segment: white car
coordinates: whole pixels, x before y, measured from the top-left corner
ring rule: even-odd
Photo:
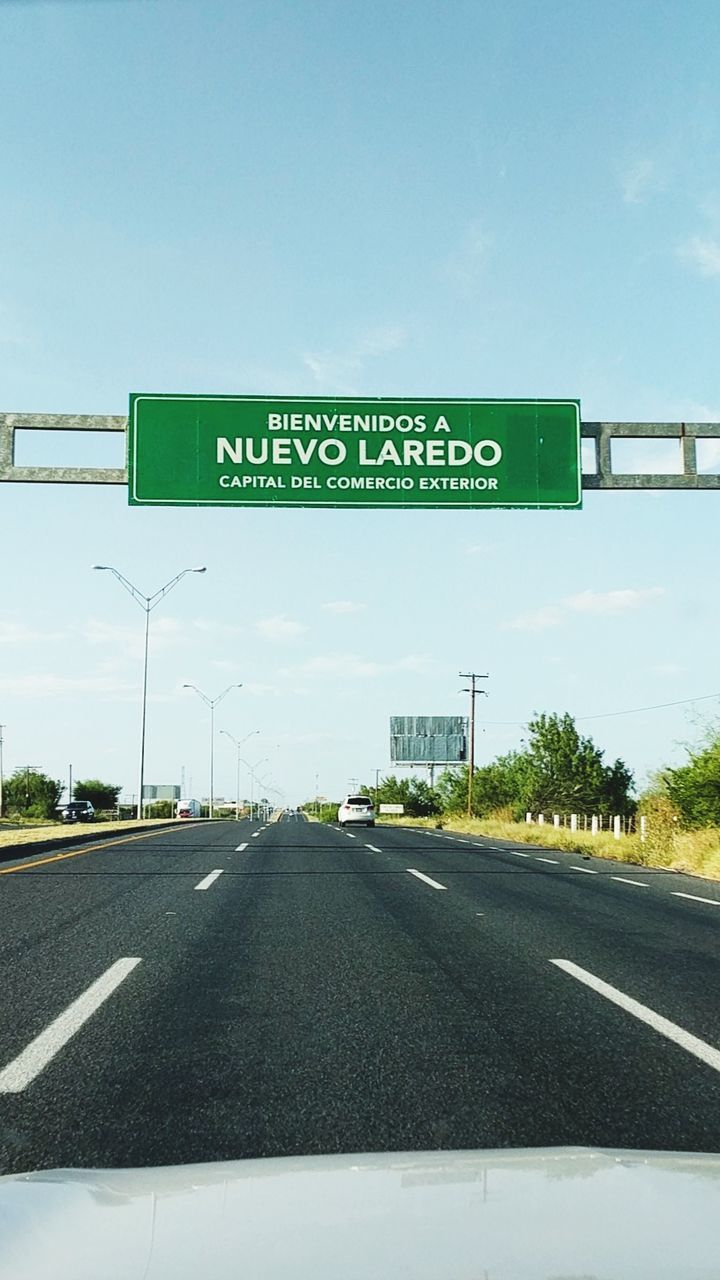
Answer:
[[[375,809],[372,801],[368,796],[348,796],[338,809],[337,821],[341,827],[352,824],[363,824],[371,827],[375,827]]]

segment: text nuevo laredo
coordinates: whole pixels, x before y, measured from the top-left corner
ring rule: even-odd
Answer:
[[[482,440],[475,443],[454,439],[413,439],[373,441],[360,438],[353,442],[353,461],[363,467],[391,465],[401,467],[461,467],[473,463],[483,467],[495,467],[504,455],[500,444],[493,440]],[[262,466],[269,464],[275,466],[309,465],[314,461],[330,467],[339,466],[348,461],[349,449],[347,442],[336,439],[316,439],[259,438],[247,436],[231,439],[217,437],[216,462],[221,465],[228,462],[238,465]]]

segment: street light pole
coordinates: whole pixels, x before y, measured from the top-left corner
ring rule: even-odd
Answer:
[[[263,758],[254,765],[250,765],[248,761],[242,758],[241,761],[249,770],[251,782],[251,817],[253,816],[254,810],[254,794],[255,772],[261,764],[268,762],[268,758]]]
[[[210,783],[209,806],[209,818],[212,819],[214,815],[214,707],[219,704],[232,689],[242,687],[242,683],[235,683],[230,685],[220,694],[216,698],[212,699],[194,684],[186,683],[182,687],[193,689],[210,709]]]
[[[260,731],[252,731],[242,739],[238,740],[232,734],[222,729],[220,733],[229,738],[235,745],[237,751],[236,772],[236,803],[235,807],[236,813],[236,821],[239,820],[240,796],[240,766],[241,760],[239,753],[241,745],[251,737],[257,735]]]
[[[143,673],[140,745],[139,780],[136,815],[137,819],[141,819],[143,814],[144,769],[145,759],[146,715],[148,672],[149,634],[149,623],[150,613],[183,577],[190,573],[206,573],[206,566],[185,568],[161,588],[151,595],[144,595],[122,574],[114,566],[104,565],[93,565],[94,570],[111,572],[126,590],[145,612]]]

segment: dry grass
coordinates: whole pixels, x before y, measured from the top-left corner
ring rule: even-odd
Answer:
[[[30,845],[59,837],[70,842],[83,836],[106,834],[112,832],[119,832],[156,826],[164,821],[171,823],[176,819],[154,820],[141,821],[131,820],[75,824],[50,823],[29,828],[14,828],[0,825],[0,848],[18,845]]]
[[[571,833],[568,829],[490,819],[470,819],[462,817],[424,818],[418,819],[403,817],[394,820],[396,825],[411,825],[433,829],[440,821],[444,830],[472,834],[576,853],[587,853],[613,860],[680,871],[720,881],[720,829],[714,828],[695,831],[674,831],[668,840],[656,845],[651,839],[643,843],[637,835],[623,836],[618,840],[605,831],[594,837],[584,832]]]

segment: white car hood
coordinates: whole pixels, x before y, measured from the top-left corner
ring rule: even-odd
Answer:
[[[10,1280],[242,1280],[300,1277],[306,1280],[612,1280],[717,1280],[720,1272],[720,1156],[559,1148],[544,1150],[445,1152],[287,1158],[126,1170],[60,1170],[0,1177],[0,1278]]]

